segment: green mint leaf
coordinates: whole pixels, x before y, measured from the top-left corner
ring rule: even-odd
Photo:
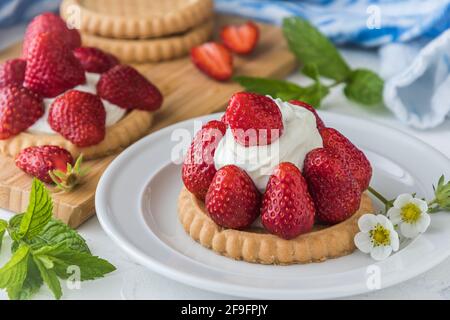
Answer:
[[[368,106],[380,104],[382,101],[382,97],[384,82],[377,74],[370,70],[364,69],[357,69],[352,71],[347,81],[344,91],[345,95],[350,99],[361,104],[368,105]]]
[[[1,250],[3,238],[6,230],[8,226],[8,225],[7,221],[0,219],[0,250]]]
[[[324,77],[333,79],[337,81],[342,81],[347,78],[350,72],[350,68],[344,60],[336,48],[329,39],[324,36],[321,32],[306,20],[298,17],[291,17],[283,19],[283,31],[290,49],[304,65],[316,65],[319,74]]]
[[[82,252],[91,253],[84,238],[75,230],[71,228],[63,222],[57,219],[52,218],[44,227],[38,235],[31,239],[25,242],[34,250],[44,246],[49,246],[58,244],[62,244],[74,250]],[[24,214],[14,216],[9,222],[9,228],[13,230],[18,227]],[[12,248],[17,247],[18,242],[14,240]],[[16,221],[12,221],[13,218]]]
[[[29,256],[30,250],[28,246],[20,246],[11,258],[0,270],[0,288],[6,289],[4,288],[15,286],[22,285],[27,275],[28,263],[27,261]]]
[[[269,95],[274,98],[278,98],[290,100],[291,99],[295,99],[303,89],[303,88],[293,83],[284,80],[280,80],[263,78],[256,77],[239,76],[234,78],[234,80],[244,87],[246,91],[265,95]]]
[[[33,259],[28,258],[28,269],[26,278],[22,285],[18,284],[18,285],[11,286],[7,288],[8,295],[11,300],[29,300],[34,294],[38,292],[43,283],[43,280],[41,276],[38,268]]]
[[[315,107],[315,108],[319,108],[322,100],[329,93],[329,89],[321,84],[320,82],[315,82],[315,83],[305,88],[305,89],[298,99],[307,103]]]
[[[61,285],[58,278],[56,273],[55,270],[51,269],[47,269],[46,267],[39,256],[36,256],[33,252],[33,259],[39,271],[44,283],[45,283],[52,292],[56,299],[60,299],[62,295],[62,292]]]
[[[309,77],[317,82],[319,81],[319,72],[317,66],[314,64],[307,64],[301,69],[302,73]]]
[[[45,187],[43,183],[36,179],[33,179],[32,189],[31,190],[29,204],[27,210],[23,216],[16,236],[19,239],[31,239],[38,234],[39,234],[44,227],[50,220],[52,216],[53,206],[52,200],[47,189]]]
[[[60,278],[66,279],[71,275],[68,271],[68,268],[72,266],[77,266],[80,270],[80,276],[82,281],[87,280],[91,280],[102,277],[106,274],[116,270],[116,268],[106,260],[100,258],[84,252],[79,252],[68,248],[62,245],[56,245],[54,246],[49,246],[43,247],[32,254],[36,257],[43,256],[48,257],[53,262],[54,266],[53,270],[55,271]]]

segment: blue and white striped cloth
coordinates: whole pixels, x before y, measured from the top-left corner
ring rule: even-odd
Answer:
[[[381,69],[386,80],[385,93],[385,103],[402,122],[422,129],[434,127],[442,123],[450,111],[450,31],[445,32],[450,26],[450,0],[274,0],[215,0],[217,12],[236,14],[264,21],[279,24],[284,17],[296,15],[308,19],[337,44],[347,44],[368,47],[380,47]],[[34,16],[44,11],[57,11],[60,0],[0,0],[0,49],[20,38],[28,21]]]

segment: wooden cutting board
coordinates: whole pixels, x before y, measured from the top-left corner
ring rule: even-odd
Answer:
[[[197,70],[187,57],[173,61],[155,64],[136,65],[138,69],[161,89],[165,100],[162,108],[157,114],[151,132],[183,120],[223,110],[228,100],[232,94],[243,89],[237,84],[232,82],[222,83],[209,79]],[[294,56],[290,53],[284,40],[281,30],[276,26],[261,24],[261,38],[257,50],[251,55],[247,57],[235,57],[235,74],[279,78],[285,77],[295,69],[296,63]],[[96,186],[101,175],[115,156],[111,156],[98,160],[90,161],[86,163],[90,171],[83,184],[71,193],[53,193],[54,205],[54,215],[73,227],[77,227],[95,213],[94,202]],[[0,207],[19,213],[24,211],[27,206],[31,182],[31,178],[15,167],[13,159],[0,156]],[[18,44],[0,53],[0,62],[20,55],[22,45]],[[217,30],[222,24],[242,22],[242,19],[234,17],[217,17]]]

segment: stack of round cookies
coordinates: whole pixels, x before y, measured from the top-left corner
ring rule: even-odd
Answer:
[[[82,35],[83,45],[96,47],[114,54],[122,61],[139,63],[150,62],[156,62],[173,59],[186,55],[191,48],[204,42],[211,36],[213,28],[212,16],[213,12],[213,0],[64,0],[61,5],[61,15],[67,22],[80,28]]]

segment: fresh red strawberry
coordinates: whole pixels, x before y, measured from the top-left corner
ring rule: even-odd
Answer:
[[[282,134],[284,129],[281,112],[276,103],[271,99],[265,96],[246,92],[240,92],[233,95],[230,100],[225,113],[225,118],[227,123],[232,130],[234,137],[238,143],[244,146],[263,145],[268,145],[277,140]]]
[[[313,201],[308,191],[306,182],[299,169],[294,164],[287,162],[278,164],[268,182],[262,203],[261,212],[262,223],[268,231],[284,239],[291,239],[296,237],[311,230],[314,224],[315,210]]]
[[[344,221],[356,212],[359,207],[362,193],[356,180],[352,175],[347,165],[336,152],[330,149],[322,148],[317,148],[308,153],[305,160],[303,172],[311,195],[314,201],[316,209],[316,215],[319,221],[329,224],[335,224]]]
[[[139,109],[149,111],[153,111],[158,109],[162,106],[163,97],[159,89],[136,70],[130,66],[118,65],[103,74],[97,84],[97,92],[101,98],[102,98],[125,109]]]
[[[249,21],[244,24],[240,25],[228,25],[222,28],[220,36],[225,46],[235,53],[242,54],[248,54],[252,52],[256,46],[258,42],[259,38],[259,28],[256,24],[251,21]]]
[[[317,113],[316,109],[312,106],[302,101],[298,100],[292,100],[288,103],[302,107],[308,110],[313,113],[316,119],[317,130],[318,128],[319,130],[326,127],[323,121],[319,116]]]
[[[319,131],[321,133],[324,148],[332,149],[346,162],[349,169],[354,178],[357,180],[361,191],[367,190],[372,176],[372,168],[370,163],[364,153],[360,150],[349,140],[334,128],[325,128]]]
[[[227,48],[221,44],[214,42],[209,42],[195,47],[191,49],[191,61],[203,72],[209,76],[217,80],[221,81],[225,81],[231,78],[233,71],[233,59],[231,54]]]
[[[48,122],[51,128],[79,147],[86,147],[98,144],[104,139],[105,133],[106,112],[102,102],[98,96],[88,93],[75,90],[70,90],[65,93],[56,99],[52,104],[49,111]]]
[[[223,227],[237,229],[243,229],[249,227],[259,215],[261,198],[260,194],[253,182],[246,172],[233,165],[227,165],[218,170],[213,179],[206,195],[205,204],[211,218],[219,225]]]
[[[21,151],[17,156],[15,160],[16,166],[20,168],[20,169],[46,183],[51,183],[52,179],[49,174],[50,171],[57,170],[62,172],[66,172],[68,162],[73,166],[74,160],[71,154],[66,150],[58,146],[46,145],[45,146],[33,147],[29,147]]]
[[[70,49],[62,43],[51,33],[39,33],[29,44],[27,64],[26,68],[24,86],[32,90],[45,97],[54,97],[80,84],[86,83],[85,73],[80,63],[75,57]]]
[[[75,29],[69,29],[65,21],[58,16],[52,13],[48,12],[40,15],[34,18],[30,23],[27,28],[24,38],[23,49],[23,53],[22,55],[24,59],[28,59],[28,53],[31,43],[39,34],[44,32],[51,33],[53,38],[55,38],[58,43],[62,43],[66,45],[71,50],[81,46],[81,40],[80,33]]]
[[[107,71],[113,67],[119,64],[119,61],[116,57],[97,48],[91,47],[77,47],[73,52],[76,58],[79,60],[85,71],[95,73],[103,73]]]
[[[23,87],[8,85],[0,88],[0,139],[7,139],[26,130],[36,122],[44,113],[44,108],[42,100],[40,97],[31,91]]]
[[[226,125],[220,121],[213,120],[204,125],[200,131],[196,135],[191,144],[183,163],[182,170],[182,177],[185,187],[198,198],[204,200],[211,182],[216,172],[214,161],[214,156],[215,150],[219,142],[226,132]]]
[[[22,86],[24,80],[26,64],[26,61],[22,59],[12,59],[6,61],[0,65],[0,87],[8,85],[13,85]]]

